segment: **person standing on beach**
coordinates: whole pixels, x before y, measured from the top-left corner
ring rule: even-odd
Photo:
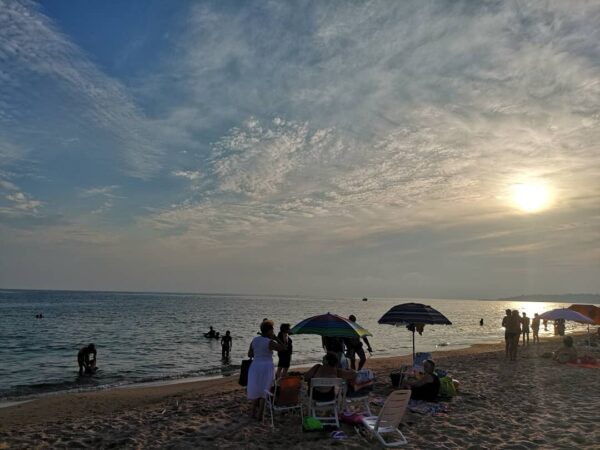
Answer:
[[[507,322],[507,326],[509,345],[509,353],[510,361],[517,361],[517,356],[518,344],[520,339],[521,331],[521,319],[518,310],[513,310],[510,317]]]
[[[521,320],[522,328],[522,332],[523,346],[527,345],[529,344],[530,324],[530,319],[531,318],[527,317],[526,312],[524,312],[523,311]]]
[[[540,322],[540,318],[538,313],[535,313],[533,319],[531,323],[531,327],[533,334],[533,342],[535,343],[539,343],[539,334]]]
[[[290,324],[282,324],[280,327],[280,331],[277,336],[277,340],[287,348],[283,351],[278,351],[278,362],[276,374],[276,379],[286,376],[289,368],[291,364],[291,358],[293,350],[292,344],[292,340],[289,336]]]
[[[253,338],[248,351],[248,357],[253,359],[248,372],[247,395],[248,399],[253,401],[251,413],[252,417],[261,420],[264,412],[265,400],[266,393],[272,386],[274,375],[274,368],[272,356],[272,351],[283,351],[287,348],[277,341],[274,334],[274,324],[271,320],[266,320],[261,323],[260,328],[261,334]]]
[[[510,343],[508,327],[508,321],[510,320],[511,314],[511,310],[506,308],[505,312],[505,316],[504,316],[502,321],[502,325],[505,329],[505,358],[509,359],[509,350],[510,346],[509,343]]]
[[[347,351],[347,355],[350,360],[350,366],[352,370],[356,370],[356,354],[359,358],[358,370],[361,370],[364,365],[366,361],[365,353],[363,347],[363,343],[358,336],[355,336],[351,338],[345,338],[344,341]],[[368,340],[366,336],[362,337],[362,339],[367,346],[367,349],[370,354],[372,354],[372,349]],[[352,323],[356,323],[356,317],[350,314],[349,319]]]
[[[322,338],[322,345],[326,353],[331,353],[335,355],[338,360],[338,363],[342,368],[343,366],[342,358],[344,349],[344,343],[342,339],[343,338],[324,336]]]
[[[485,319],[481,318],[479,324],[481,326],[485,325],[484,324],[484,320]]]

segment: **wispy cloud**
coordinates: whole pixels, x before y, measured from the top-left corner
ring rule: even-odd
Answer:
[[[159,161],[162,150],[148,121],[120,82],[102,73],[85,54],[68,37],[61,33],[50,19],[41,13],[38,5],[29,1],[18,2],[1,0],[0,5],[0,58],[3,67],[0,88],[0,129],[6,134],[27,142],[30,147],[40,145],[39,139],[46,142],[45,151],[49,152],[49,143],[62,143],[67,137],[80,137],[85,144],[78,147],[85,149],[97,149],[100,142],[116,149],[116,157],[123,161],[125,170],[132,175],[147,176],[155,173],[160,167]],[[40,127],[34,136],[28,131],[33,127]],[[36,90],[37,95],[29,95],[32,88]],[[90,136],[95,136],[94,142],[90,141]]]
[[[0,129],[7,143],[0,143],[0,187],[5,208],[25,212],[67,203],[45,198],[13,164],[33,157],[50,181],[66,179],[61,170],[81,170],[72,197],[87,204],[72,214],[92,214],[98,223],[110,215],[97,216],[110,209],[118,223],[135,223],[135,235],[148,236],[183,253],[196,245],[216,254],[223,249],[241,252],[261,246],[263,260],[290,253],[303,253],[305,263],[323,252],[352,256],[386,274],[399,254],[422,264],[420,269],[405,262],[406,280],[421,287],[437,277],[424,273],[440,253],[469,261],[486,261],[498,255],[503,269],[526,255],[557,263],[558,256],[581,263],[578,255],[595,256],[583,248],[597,240],[600,155],[597,144],[600,139],[600,50],[600,6],[592,3],[536,2],[369,2],[350,5],[344,2],[291,3],[271,2],[233,8],[221,2],[190,3],[177,22],[170,24],[169,50],[134,68],[128,79],[109,76],[34,3],[0,1]],[[553,192],[552,210],[541,214],[545,227],[517,212],[510,203],[510,185],[533,179],[546,183]],[[387,274],[348,275],[374,285]],[[94,180],[82,189],[81,179]]]

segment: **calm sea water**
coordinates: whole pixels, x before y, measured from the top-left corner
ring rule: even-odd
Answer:
[[[411,352],[411,333],[404,328],[377,324],[377,320],[392,306],[409,301],[405,299],[369,299],[368,303],[357,299],[177,294],[53,291],[20,291],[0,290],[0,401],[57,391],[95,389],[140,382],[182,379],[191,377],[229,375],[237,369],[264,316],[276,321],[276,327],[283,322],[294,324],[309,316],[330,312],[345,316],[356,314],[359,324],[373,332],[371,340],[375,356],[405,355]],[[497,342],[503,338],[503,330],[500,325],[504,309],[509,308],[527,312],[529,316],[561,305],[554,303],[519,303],[515,302],[429,299],[418,301],[429,304],[443,313],[453,322],[453,326],[427,326],[422,336],[416,335],[417,351],[456,349],[480,342]],[[323,355],[319,336],[298,335],[294,337],[293,365],[315,363]],[[76,356],[79,348],[91,342],[97,345],[99,372],[93,377],[78,377]],[[221,362],[220,343],[202,336],[210,325],[222,333],[230,329],[233,339],[231,363]],[[479,327],[480,317],[484,319],[485,326]],[[43,313],[43,319],[35,319],[37,313]]]

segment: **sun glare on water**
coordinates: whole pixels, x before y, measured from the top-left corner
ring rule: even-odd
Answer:
[[[547,208],[549,203],[549,194],[547,189],[543,184],[526,183],[521,184],[517,184],[513,186],[513,190],[512,199],[516,207],[525,212],[532,213],[538,212]]]

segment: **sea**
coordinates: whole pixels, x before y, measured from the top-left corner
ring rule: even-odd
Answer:
[[[0,406],[58,392],[95,390],[150,383],[172,383],[210,377],[234,376],[246,354],[251,340],[256,335],[263,317],[275,320],[277,332],[280,323],[295,324],[308,317],[329,312],[346,317],[354,313],[359,324],[371,332],[372,357],[406,355],[412,353],[412,334],[403,326],[378,325],[377,320],[394,305],[413,301],[430,305],[453,321],[449,326],[426,326],[422,335],[416,335],[416,349],[423,352],[450,350],[467,347],[475,343],[494,343],[503,340],[502,318],[506,308],[527,312],[529,316],[569,304],[553,303],[442,299],[371,298],[365,301],[360,298],[322,298],[314,297],[157,293],[0,290]],[[323,354],[320,337],[312,335],[293,335],[293,367],[319,362]],[[94,376],[78,376],[77,355],[79,348],[90,343],[96,343],[98,371]],[[234,339],[230,361],[222,361],[220,341],[203,337],[211,325],[223,335],[228,329]],[[546,332],[541,328],[540,336],[550,335],[552,326]],[[574,325],[568,322],[567,331],[574,329]]]

